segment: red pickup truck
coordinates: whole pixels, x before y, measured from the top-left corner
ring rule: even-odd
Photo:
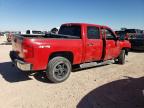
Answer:
[[[67,79],[69,76],[71,72],[72,66],[75,65],[79,64],[80,65],[88,63],[100,63],[104,62],[108,60],[116,60],[114,61],[120,64],[124,64],[125,62],[125,55],[128,55],[128,49],[131,48],[131,44],[126,40],[119,40],[114,32],[108,27],[99,25],[82,23],[69,23],[61,25],[58,34],[54,34],[38,35],[22,35],[13,37],[12,41],[12,45],[13,49],[10,53],[10,56],[13,62],[18,68],[19,69],[23,71],[34,71],[45,70],[46,72],[47,77],[53,82],[58,83],[56,82],[61,82]]]

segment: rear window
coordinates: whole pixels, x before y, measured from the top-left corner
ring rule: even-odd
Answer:
[[[75,36],[79,38],[81,38],[81,27],[78,25],[67,25],[69,26],[65,25],[63,26],[61,26],[61,27],[58,34],[66,35]]]

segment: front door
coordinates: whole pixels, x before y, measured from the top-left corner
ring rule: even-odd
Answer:
[[[120,44],[119,46],[119,41],[117,41],[115,34],[112,32],[113,31],[107,28],[103,29],[105,30],[105,55],[104,60],[112,59],[117,57],[118,56],[120,51],[120,46],[119,48]]]

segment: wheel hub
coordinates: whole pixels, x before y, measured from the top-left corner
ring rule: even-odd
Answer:
[[[62,64],[59,64],[55,67],[54,72],[55,76],[59,78],[63,78],[67,73],[68,69],[67,70],[67,65],[64,63],[60,63]]]

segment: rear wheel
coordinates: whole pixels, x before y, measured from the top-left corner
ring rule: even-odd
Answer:
[[[55,57],[49,61],[48,67],[46,73],[47,76],[49,80],[55,83],[57,83],[65,81],[69,76],[71,72],[71,64],[69,60],[63,57]]]
[[[121,52],[118,58],[117,57],[117,61],[115,61],[116,63],[121,64],[125,64],[125,50],[121,50]]]

